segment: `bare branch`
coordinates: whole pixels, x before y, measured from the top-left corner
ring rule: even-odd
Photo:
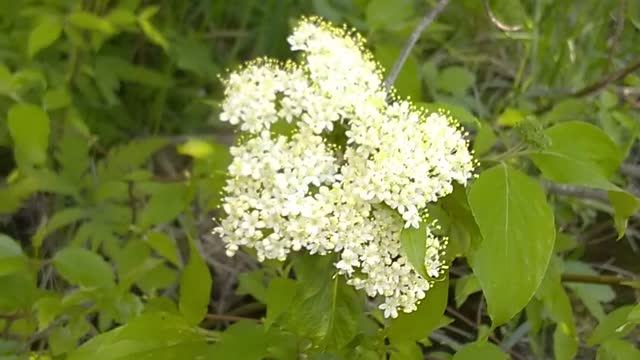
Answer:
[[[581,186],[572,185],[564,184],[560,184],[548,181],[543,181],[543,184],[547,191],[557,194],[576,197],[593,200],[609,204],[609,200],[606,191],[602,190],[589,188]]]
[[[427,13],[411,34],[404,47],[399,57],[384,82],[385,89],[389,90],[392,85],[396,80],[404,64],[424,29],[436,18],[438,14],[442,12],[450,0],[440,0],[429,13]]]

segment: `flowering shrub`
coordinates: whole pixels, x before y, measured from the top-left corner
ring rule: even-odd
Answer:
[[[442,113],[428,113],[415,107],[407,100],[385,100],[394,96],[382,86],[380,67],[365,48],[364,40],[317,18],[301,20],[288,39],[292,49],[302,53],[300,62],[281,65],[271,60],[258,60],[231,74],[227,80],[221,120],[238,126],[247,133],[241,143],[231,149],[232,158],[223,206],[227,216],[214,231],[221,235],[230,257],[242,246],[255,248],[259,260],[270,259],[285,260],[290,253],[305,250],[312,254],[339,253],[339,259],[335,264],[338,273],[348,278],[347,283],[366,292],[371,298],[381,294],[386,299],[380,306],[386,317],[397,317],[399,310],[411,312],[429,289],[433,278],[437,278],[445,269],[442,253],[446,246],[446,239],[434,236],[426,205],[452,192],[454,180],[464,185],[471,175],[473,160],[461,132],[454,120]],[[414,267],[403,252],[400,239],[403,228],[420,228],[420,221],[426,222],[424,265],[426,273]],[[271,128],[278,122],[285,122],[296,128],[290,136],[274,133]],[[344,131],[344,143],[329,143],[329,135],[335,130]]]

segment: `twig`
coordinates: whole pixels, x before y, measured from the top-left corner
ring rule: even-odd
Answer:
[[[638,281],[638,280],[631,278],[623,278],[615,276],[605,275],[596,275],[574,274],[563,274],[560,279],[564,282],[575,282],[579,283],[600,284],[611,285],[630,286],[634,287],[631,284]]]
[[[600,91],[609,84],[617,81],[623,78],[627,75],[639,69],[640,69],[640,59],[636,59],[617,71],[607,74],[595,82],[583,88],[576,91],[567,93],[567,94],[558,96],[550,103],[540,108],[535,111],[536,114],[544,113],[552,108],[554,104],[561,100],[573,97],[581,97],[594,94]]]
[[[262,322],[262,320],[253,318],[237,316],[233,315],[221,314],[207,314],[204,319],[214,322],[218,322],[227,321],[231,322],[246,321],[250,321],[260,323]]]
[[[483,0],[483,5],[484,3],[485,10],[491,21],[497,28],[505,32],[512,32],[519,31],[523,28],[522,27],[521,25],[509,25],[505,24],[498,19],[497,18],[493,13],[488,2],[488,0]]]
[[[564,184],[560,184],[545,180],[542,185],[550,192],[557,194],[578,197],[580,198],[594,200],[605,203],[609,203],[608,195],[604,190],[594,189],[581,186]]]
[[[640,178],[640,166],[632,164],[624,163],[620,166],[620,172],[625,175],[631,177]]]
[[[400,55],[389,74],[385,80],[384,85],[387,90],[389,90],[391,86],[395,81],[408,57],[424,29],[435,19],[438,14],[444,10],[449,1],[450,0],[440,0],[429,13],[427,13],[411,34],[404,47]]]

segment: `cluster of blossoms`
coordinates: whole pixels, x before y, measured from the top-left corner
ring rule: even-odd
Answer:
[[[303,19],[288,39],[292,50],[302,52],[301,62],[281,64],[268,60],[256,61],[231,74],[225,81],[226,88],[221,120],[240,126],[245,138],[230,150],[234,160],[230,166],[223,207],[226,216],[215,230],[226,244],[227,253],[230,257],[242,246],[255,249],[259,260],[270,259],[284,260],[293,251],[304,251],[316,254],[336,253],[338,257],[335,267],[350,285],[365,291],[370,297],[381,296],[385,299],[380,306],[386,317],[396,317],[399,310],[411,313],[430,287],[432,282],[418,273],[403,254],[400,238],[403,228],[418,227],[426,216],[426,205],[452,192],[452,182],[466,183],[472,172],[473,161],[465,140],[453,121],[445,115],[437,113],[427,114],[404,101],[387,102],[390,93],[384,88],[380,70],[361,38],[316,19]],[[430,277],[437,278],[443,270],[442,253],[447,241],[433,235],[431,223],[426,229],[425,269]],[[274,123],[289,123],[295,130],[288,136],[273,132]],[[346,141],[341,144],[330,144],[328,139],[341,131]]]

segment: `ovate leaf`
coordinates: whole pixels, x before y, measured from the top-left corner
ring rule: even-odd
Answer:
[[[207,312],[211,294],[212,280],[210,271],[195,244],[194,240],[190,238],[190,255],[189,260],[183,271],[180,282],[180,288],[179,309],[189,324],[196,325],[203,319]]]
[[[29,36],[28,43],[28,53],[29,57],[33,57],[38,52],[54,43],[60,36],[62,31],[62,26],[59,21],[53,20],[48,20],[41,23],[32,30]]]
[[[57,270],[66,280],[75,285],[86,287],[110,287],[114,286],[114,275],[111,266],[98,254],[82,248],[68,247],[56,253],[53,262]]]
[[[181,266],[182,264],[179,258],[179,254],[176,245],[175,241],[168,235],[164,233],[156,231],[152,231],[147,234],[146,239],[151,248],[157,252],[161,256],[165,258],[174,264]]]
[[[427,236],[427,225],[423,221],[418,228],[412,227],[404,228],[401,233],[400,240],[402,249],[409,262],[417,273],[418,272],[425,279],[429,278],[426,272],[425,265],[426,246]]]
[[[478,359],[487,360],[505,360],[509,358],[500,348],[495,345],[491,343],[485,342],[476,342],[468,344],[454,354],[452,360],[480,360]]]
[[[34,165],[43,165],[47,158],[47,149],[49,142],[50,125],[48,115],[39,107],[34,105],[23,103],[19,103],[12,106],[9,110],[7,118],[8,129],[14,142],[14,154],[18,165],[24,168],[28,168]]]
[[[598,349],[596,357],[596,360],[635,360],[640,359],[640,349],[635,345],[626,341],[618,339],[611,339],[604,342]]]
[[[495,326],[503,324],[524,308],[535,292],[543,278],[553,249],[555,233],[553,213],[546,200],[545,193],[538,183],[521,172],[502,163],[486,171],[472,184],[469,196],[469,202],[483,238],[482,242],[471,255],[471,266],[481,285],[487,301],[489,313]]]

